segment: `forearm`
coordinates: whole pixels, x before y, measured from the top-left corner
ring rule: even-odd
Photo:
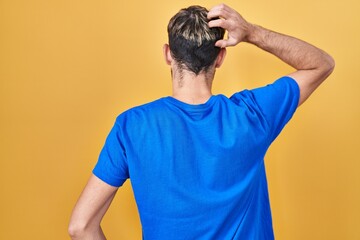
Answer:
[[[70,223],[69,228],[69,234],[72,240],[105,240],[106,238],[102,230],[100,223],[114,196],[111,196],[105,203],[97,212],[93,217],[84,216],[83,212],[88,215],[88,211],[81,211],[82,207],[75,207]]]
[[[334,61],[331,56],[326,53],[320,49],[306,42],[296,38],[282,34],[278,33],[272,31],[259,26],[250,24],[249,27],[249,33],[245,41],[255,45],[260,48],[276,56],[286,63],[293,67],[297,70],[319,70],[322,74],[327,75],[331,72],[334,65]]]
[[[262,49],[276,56],[289,65],[295,68],[295,72],[288,74],[288,76],[294,79],[298,84],[300,92],[300,96],[298,104],[301,105],[312,93],[330,74],[333,70],[335,65],[333,58],[322,50],[308,43],[299,39],[275,32],[247,22],[241,15],[234,10],[224,4],[221,4],[214,7],[209,11],[208,18],[213,19],[209,23],[209,27],[222,27],[228,31],[228,39],[218,40],[215,45],[223,48],[236,45],[241,42],[247,42],[253,44]]]
[[[88,239],[93,240],[102,240],[106,239],[104,234],[101,228],[100,224],[103,217],[110,205],[115,195],[118,188],[110,186],[99,179],[94,175],[92,175],[89,180],[77,203],[76,204],[71,217],[68,230],[71,237],[74,240]]]

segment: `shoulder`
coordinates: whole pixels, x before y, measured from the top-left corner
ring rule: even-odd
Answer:
[[[136,120],[137,122],[142,119],[150,116],[156,114],[156,112],[161,112],[164,108],[164,102],[163,98],[161,98],[141,105],[135,106],[123,112],[117,116],[116,121],[117,123],[122,124],[125,122]]]
[[[246,89],[236,93],[231,96],[230,99],[237,104],[243,103],[247,103],[247,105],[253,103],[255,104],[257,101],[266,100],[264,101],[270,100],[276,98],[281,99],[290,95],[292,95],[295,99],[299,97],[299,87],[297,83],[292,77],[285,76],[278,79],[272,83],[267,85],[249,90],[250,89]]]

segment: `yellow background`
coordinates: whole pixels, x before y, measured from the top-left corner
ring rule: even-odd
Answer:
[[[144,1],[0,0],[0,194],[0,239],[67,239],[67,225],[71,211],[96,161],[105,139],[117,115],[128,108],[171,94],[170,70],[163,60],[162,45],[167,41],[166,28],[168,21],[180,8],[195,4],[211,7],[219,2],[213,1]],[[226,3],[238,10],[249,21],[277,31],[296,36],[324,49],[335,58],[337,65],[334,73],[297,112],[293,119],[270,149],[266,159],[275,233],[277,239],[289,239],[293,240],[316,239],[333,240],[343,239],[360,240],[360,93],[360,22],[359,18],[360,6],[358,0],[301,0],[260,0],[230,0]],[[245,88],[251,88],[263,85],[293,70],[274,57],[250,45],[242,44],[228,50],[227,58],[222,68],[218,70],[214,85],[214,92],[228,95]],[[109,239],[141,239],[141,229],[129,180],[120,190],[102,224]]]

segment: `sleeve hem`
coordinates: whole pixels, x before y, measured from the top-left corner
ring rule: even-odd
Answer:
[[[119,179],[113,179],[109,177],[102,174],[100,173],[102,172],[95,167],[92,172],[95,176],[107,184],[112,186],[115,187],[121,187],[126,180],[127,179],[123,179],[117,178]]]
[[[299,104],[300,98],[300,88],[298,84],[295,79],[289,76],[285,76],[282,78],[287,78],[291,80],[290,83],[291,81],[293,86],[294,85],[296,89],[297,105],[293,112],[295,112]]]

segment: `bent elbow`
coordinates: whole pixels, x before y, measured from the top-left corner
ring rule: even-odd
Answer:
[[[76,240],[74,239],[79,239],[80,235],[81,236],[80,232],[82,232],[77,227],[73,225],[69,225],[68,229],[68,233],[71,239]]]
[[[333,71],[335,67],[335,61],[330,55],[326,55],[325,59],[322,62],[321,67],[318,68],[319,78],[317,79],[321,82],[320,83],[324,81]]]
[[[329,70],[329,74],[331,74],[333,71],[335,67],[335,62],[334,58],[329,55],[328,66]]]
[[[82,239],[82,238],[85,234],[86,227],[83,225],[77,223],[73,223],[71,222],[68,227],[68,233],[69,235],[72,240]]]
[[[334,58],[329,55],[327,55],[326,63],[324,67],[324,71],[327,78],[331,73],[332,73],[335,67],[335,62]]]

